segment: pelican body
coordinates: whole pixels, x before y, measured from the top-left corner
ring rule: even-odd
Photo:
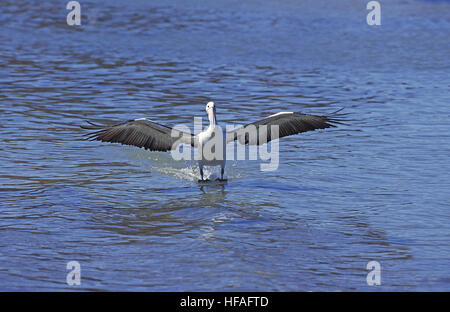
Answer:
[[[224,171],[226,162],[226,133],[222,131],[222,128],[217,124],[215,102],[208,102],[206,106],[206,110],[210,124],[206,130],[198,134],[197,138],[198,142],[198,156],[199,160],[198,162],[202,181],[203,179],[203,166],[221,166],[221,180],[223,180]],[[214,150],[205,149],[210,142],[212,147],[214,147]]]

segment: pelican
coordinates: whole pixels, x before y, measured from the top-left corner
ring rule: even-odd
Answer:
[[[237,140],[240,144],[260,145],[279,138],[304,132],[334,127],[338,124],[342,124],[341,120],[336,117],[339,110],[328,116],[303,114],[295,112],[281,112],[271,115],[264,119],[239,127],[227,132],[223,131],[219,126],[216,117],[216,107],[213,101],[206,103],[206,111],[209,121],[209,126],[203,131],[195,135],[160,124],[146,118],[140,118],[110,125],[102,125],[87,121],[88,125],[82,125],[81,128],[95,131],[88,133],[87,139],[135,146],[152,151],[168,151],[177,149],[180,144],[187,144],[202,150],[204,146],[216,139],[222,140],[220,143],[222,150],[221,156],[209,160],[202,154],[199,159],[200,181],[204,181],[203,166],[221,166],[221,177],[218,181],[224,181],[224,173],[226,161],[226,144]],[[273,126],[277,127],[279,131],[273,131]],[[222,137],[216,133],[223,133]]]

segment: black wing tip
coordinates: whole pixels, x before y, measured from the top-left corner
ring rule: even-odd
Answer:
[[[87,120],[85,120],[85,123],[89,124],[87,125],[80,125],[80,128],[90,130],[97,130],[105,128],[105,126],[103,125],[97,124],[91,121]]]
[[[295,112],[294,114],[296,114],[305,116],[317,117],[321,119],[327,125],[325,128],[333,127],[337,127],[337,125],[343,125],[347,126],[349,125],[345,122],[349,121],[344,117],[348,115],[348,113],[339,113],[345,108],[343,107],[329,114],[325,115],[321,115],[307,114],[299,112]]]
[[[341,125],[348,126],[347,122],[349,121],[344,117],[350,113],[341,113],[345,108],[343,107],[327,115],[321,117],[325,119],[325,122],[329,123],[332,127],[337,127],[337,125]]]
[[[341,118],[337,118],[325,116],[325,117],[324,121],[331,127],[338,127],[336,126],[341,125],[348,126],[348,124],[344,121],[347,121]]]
[[[80,128],[86,130],[90,130],[89,132],[83,135],[82,140],[89,141],[91,141],[102,140],[98,137],[105,131],[108,126],[99,124],[88,120],[84,120],[86,124],[82,125],[80,125]]]

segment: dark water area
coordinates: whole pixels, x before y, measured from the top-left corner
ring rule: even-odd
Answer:
[[[450,195],[450,90],[450,1],[381,1],[381,26],[370,26],[366,24],[367,1],[158,1],[81,1],[81,26],[67,26],[67,1],[0,1],[0,291],[132,290],[156,291],[450,291]],[[79,126],[86,120],[124,120],[146,116],[165,125],[185,124],[191,126],[195,115],[206,119],[204,108],[207,101],[216,102],[219,122],[244,124],[284,110],[323,115],[344,108],[348,121],[346,125],[280,139],[280,162],[277,171],[261,172],[259,161],[230,161],[226,167],[227,186],[198,187],[199,168],[194,161],[174,161],[169,153],[151,152],[133,147],[82,140],[84,132]],[[68,286],[66,280],[68,261],[78,261],[81,266],[81,286]],[[369,286],[366,280],[368,261],[381,263],[381,286]],[[217,169],[207,169],[207,176],[217,176]]]

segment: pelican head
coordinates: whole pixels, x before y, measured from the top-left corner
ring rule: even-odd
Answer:
[[[211,125],[215,125],[216,123],[216,111],[215,107],[214,102],[211,101],[207,103],[206,107],[206,111],[208,115],[209,120]]]
[[[207,103],[206,108],[206,112],[209,112],[210,109],[215,109],[215,107],[214,102],[211,101]]]

